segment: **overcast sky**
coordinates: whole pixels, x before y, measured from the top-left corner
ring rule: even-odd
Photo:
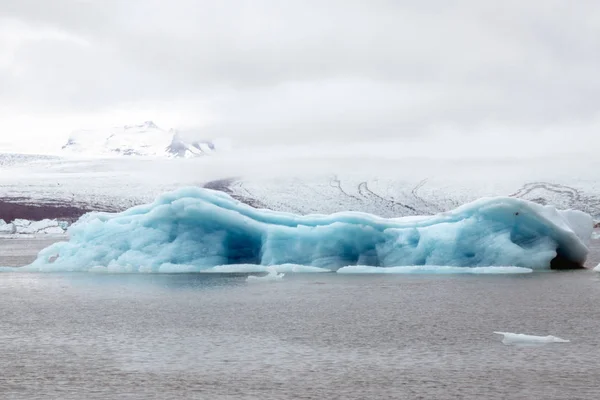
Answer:
[[[141,123],[148,119],[165,128],[181,128],[199,132],[206,137],[228,137],[241,146],[251,143],[298,144],[371,142],[410,146],[415,143],[428,143],[435,151],[464,150],[470,141],[502,152],[518,146],[525,155],[538,140],[543,142],[537,151],[584,151],[600,145],[600,2],[594,0],[460,1],[432,0],[411,1],[397,0],[254,0],[250,1],[158,0],[0,0],[0,145],[17,140],[60,142],[74,129]]]

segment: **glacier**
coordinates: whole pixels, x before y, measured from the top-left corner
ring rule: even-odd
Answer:
[[[240,264],[257,266],[298,265],[335,271],[348,266],[385,267],[412,266],[482,267],[491,266],[510,266],[534,269],[545,269],[581,266],[586,260],[593,222],[588,214],[572,210],[561,211],[524,200],[504,197],[484,198],[462,206],[452,211],[424,217],[383,218],[361,212],[345,212],[326,215],[300,215],[253,208],[221,192],[195,187],[187,187],[161,195],[152,203],[134,207],[119,213],[88,213],[68,229],[69,241],[56,243],[41,251],[35,261],[22,270],[34,271],[201,272]]]

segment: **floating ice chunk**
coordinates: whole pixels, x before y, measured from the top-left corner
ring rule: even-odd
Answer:
[[[11,223],[5,223],[3,220],[4,224],[0,223],[0,234],[5,234],[10,235],[16,233],[16,227]]]
[[[64,234],[66,230],[62,227],[66,224],[56,220],[46,219],[38,221],[32,221],[24,219],[16,219],[10,223],[0,220],[0,234],[16,234],[23,235],[22,237],[27,237],[25,235],[48,234]]]
[[[222,265],[256,264],[262,266],[293,264],[336,270],[344,266],[361,265],[376,267],[392,267],[400,265],[444,265],[454,267],[512,266],[547,270],[552,264],[583,265],[588,253],[587,243],[592,232],[592,218],[584,213],[570,210],[564,211],[515,198],[485,198],[460,207],[453,211],[428,217],[387,219],[364,213],[348,212],[329,215],[299,215],[252,208],[223,193],[201,188],[184,188],[161,196],[150,204],[134,207],[121,213],[90,213],[69,228],[70,241],[55,244],[41,251],[38,259],[27,268],[46,271],[48,255],[59,254],[59,258],[52,264],[52,270],[88,270],[89,266],[100,265],[129,270],[133,264],[158,273],[170,268],[190,271],[203,271]]]
[[[197,266],[185,264],[181,264],[165,263],[160,266],[157,270],[153,270],[150,266],[144,266],[143,271],[140,267],[140,272],[148,272],[153,271],[151,272],[166,273],[184,273],[201,272],[201,268]]]
[[[32,234],[40,232],[44,232],[44,230],[51,228],[57,228],[63,231],[59,226],[58,221],[49,219],[45,219],[38,221],[30,221],[28,225],[24,228],[22,233],[28,233]]]
[[[349,266],[338,269],[336,273],[343,274],[416,274],[420,273],[443,274],[521,274],[534,272],[529,268],[509,266],[487,267],[465,267],[443,266],[402,266],[382,268],[384,267],[361,266]]]
[[[509,345],[520,345],[518,344],[526,345],[528,344],[533,345],[538,344],[561,343],[566,343],[571,341],[567,340],[561,338],[550,335],[546,336],[538,336],[506,332],[497,332],[496,330],[495,334],[503,335],[502,343]]]
[[[247,279],[248,282],[270,282],[281,281],[283,278],[285,274],[283,273],[277,273],[276,269],[272,267],[267,268],[268,274],[264,276],[248,276]]]
[[[14,219],[12,222],[13,225],[18,228],[25,227],[29,226],[31,223],[31,221],[26,219]]]
[[[253,273],[268,272],[268,270],[273,269],[280,273],[319,273],[332,272],[330,269],[294,264],[287,264],[268,266],[253,264],[232,264],[230,265],[222,265],[202,270],[202,272],[213,273]]]
[[[600,272],[600,264],[598,264],[593,270],[593,271],[598,272]]]
[[[596,240],[600,239],[600,232],[596,231],[592,232],[591,238],[595,240]]]

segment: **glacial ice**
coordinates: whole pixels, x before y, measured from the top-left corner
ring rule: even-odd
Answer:
[[[17,235],[35,235],[39,234],[58,235],[64,234],[68,224],[66,222],[53,219],[45,219],[37,221],[33,221],[25,219],[16,219],[9,223],[7,223],[3,220],[0,219],[0,234]]]
[[[502,343],[508,345],[512,345],[514,344],[519,345],[528,344],[533,345],[538,344],[561,343],[567,343],[571,340],[566,340],[561,338],[550,335],[546,336],[539,336],[506,332],[500,332],[496,331],[495,334],[503,335]]]
[[[120,213],[89,213],[68,229],[70,240],[52,245],[40,252],[37,259],[24,269],[34,271],[87,271],[91,269],[126,272],[160,272],[207,271],[217,266],[244,264],[265,266],[291,264],[334,270],[347,266],[389,267],[438,265],[456,267],[510,266],[535,269],[547,269],[559,262],[581,266],[587,257],[587,243],[593,229],[591,216],[578,211],[563,211],[514,198],[486,198],[461,206],[453,211],[427,217],[387,219],[368,214],[356,212],[304,216],[252,208],[223,193],[201,188],[183,188],[160,196],[153,203],[132,208]]]
[[[253,264],[231,264],[229,265],[222,265],[204,269],[200,272],[215,273],[248,273],[269,272],[269,270],[274,270],[279,273],[316,273],[333,272],[329,269],[295,264],[284,264],[268,266]]]
[[[363,266],[358,265],[356,266],[348,266],[338,269],[336,273],[343,274],[413,274],[426,273],[449,274],[521,274],[534,272],[531,268],[508,266],[471,267],[443,266],[428,265],[420,266],[402,266],[382,268],[383,267]]]
[[[273,267],[267,267],[267,275],[261,276],[257,276],[251,275],[247,277],[247,281],[250,282],[272,282],[281,281],[283,278],[285,274],[283,273],[278,273],[276,269]]]
[[[0,219],[0,234],[14,234],[16,231],[15,226],[11,223],[7,223],[2,219]]]
[[[220,265],[212,267],[166,263],[157,268],[155,267],[141,265],[136,267],[130,264],[126,265],[120,265],[115,263],[111,263],[107,266],[95,265],[89,267],[73,268],[66,268],[59,264],[50,263],[42,267],[0,267],[0,271],[13,272],[24,271],[57,272],[74,271],[72,272],[82,271],[98,273],[110,273],[114,274],[121,273],[167,273],[171,274],[182,273],[207,273],[228,274],[232,273],[245,274],[269,272],[270,268],[278,273],[330,273],[334,271],[328,269],[302,265],[290,264],[267,266],[255,264],[238,264]]]

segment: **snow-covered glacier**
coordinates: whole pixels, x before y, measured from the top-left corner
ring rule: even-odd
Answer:
[[[592,218],[583,212],[570,210],[564,211],[514,198],[485,198],[462,206],[452,211],[430,216],[387,219],[364,213],[348,212],[325,215],[300,215],[253,208],[219,191],[190,187],[163,194],[152,203],[134,207],[120,213],[89,213],[69,228],[70,241],[57,243],[41,251],[36,260],[25,270],[92,270],[118,268],[123,270],[144,272],[201,271],[217,266],[237,264],[272,265],[293,264],[337,270],[346,266],[364,266],[381,267],[439,265],[459,267],[512,266],[539,269],[583,265],[588,252],[587,243],[592,231]]]

